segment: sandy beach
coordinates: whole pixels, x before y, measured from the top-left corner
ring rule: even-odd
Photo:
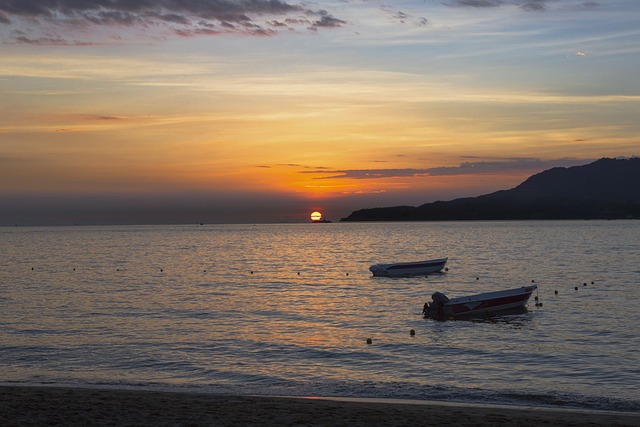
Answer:
[[[331,400],[323,398],[302,398],[214,395],[148,391],[18,386],[1,386],[0,391],[0,426],[114,425],[267,426],[445,426],[455,425],[494,426],[640,426],[640,414],[562,409],[531,408],[430,402],[381,401],[360,399]]]

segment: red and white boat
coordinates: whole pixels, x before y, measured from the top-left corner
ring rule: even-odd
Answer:
[[[484,293],[468,296],[449,299],[443,294],[439,292],[435,292],[432,296],[432,301],[425,304],[423,308],[424,317],[439,320],[480,317],[486,317],[496,314],[524,309],[532,293],[537,289],[537,285],[531,285],[518,288]]]

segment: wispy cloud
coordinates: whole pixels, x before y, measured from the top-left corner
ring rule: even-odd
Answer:
[[[546,10],[546,5],[547,1],[545,0],[529,0],[524,2],[521,6],[522,9],[529,11],[533,11],[537,12]]]
[[[335,28],[345,25],[346,21],[335,17],[325,10],[313,10],[305,6],[280,0],[156,0],[21,0],[0,2],[0,25],[16,24],[21,28],[14,33],[14,41],[18,43],[43,44],[78,44],[74,40],[68,38],[69,32],[75,30],[79,31],[94,26],[108,27],[113,29],[130,28],[151,33],[160,29],[184,37],[237,33],[260,36],[271,35],[284,31],[301,29],[315,31],[325,28]],[[60,36],[60,32],[64,33],[67,37]]]
[[[514,158],[510,159],[506,159],[487,161],[464,162],[456,166],[446,166],[431,168],[427,170],[429,175],[433,176],[470,175],[505,173],[515,173],[535,172],[557,167],[567,167],[581,165],[593,161],[593,159],[580,159],[566,158],[546,160],[542,160],[534,158]]]
[[[390,5],[385,5],[380,9],[384,12],[389,15],[389,19],[394,23],[401,24],[411,24],[416,25],[420,27],[424,26],[429,25],[428,19],[422,16],[417,16],[409,12],[402,10],[397,9]]]
[[[556,0],[453,0],[445,4],[450,6],[461,7],[484,8],[495,8],[503,6],[517,6],[526,11],[535,12],[541,12],[549,9],[549,4],[556,3],[561,3]],[[592,1],[587,1],[583,2],[576,2],[572,7],[579,9],[594,8],[600,5],[599,3]]]
[[[501,6],[504,2],[500,0],[455,0],[447,3],[452,6],[463,7],[473,7],[477,8],[496,7]]]
[[[375,179],[399,177],[408,177],[423,176],[427,175],[428,169],[414,169],[408,168],[406,169],[379,169],[329,170],[302,171],[299,173],[308,174],[321,174],[326,175],[314,179],[340,179],[344,178],[357,179]]]
[[[288,163],[286,164],[278,164],[275,166],[284,167],[300,168],[307,169],[311,169],[314,171],[312,172],[304,172],[307,173],[322,173],[318,171],[324,171],[326,174],[326,170],[330,170],[330,168],[322,166],[312,166],[294,163]]]
[[[310,13],[313,15],[318,15],[318,19],[315,19],[308,28],[311,30],[316,31],[321,28],[335,28],[340,27],[346,24],[346,21],[341,20],[331,16],[326,10],[322,10],[316,13]]]
[[[106,121],[110,121],[121,120],[124,118],[120,117],[103,115],[83,115],[84,119],[89,120]]]
[[[363,169],[341,170],[323,170],[303,171],[299,173],[323,175],[316,178],[320,180],[331,179],[379,179],[405,177],[446,176],[516,173],[534,173],[555,167],[567,167],[581,165],[591,162],[595,159],[581,159],[567,158],[544,160],[533,158],[507,158],[509,159],[484,160],[464,162],[455,166],[444,166],[421,169],[410,168],[398,169]]]

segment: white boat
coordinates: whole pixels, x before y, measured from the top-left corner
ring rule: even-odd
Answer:
[[[484,293],[468,296],[449,299],[443,294],[439,292],[435,292],[432,296],[432,302],[426,303],[423,308],[423,313],[426,318],[431,318],[437,320],[441,320],[461,318],[486,317],[496,314],[524,309],[533,291],[537,289],[537,285],[531,285],[518,288]]]
[[[443,269],[448,259],[449,258],[438,259],[412,262],[406,262],[383,264],[376,264],[369,267],[374,276],[397,277],[429,274],[439,272]]]

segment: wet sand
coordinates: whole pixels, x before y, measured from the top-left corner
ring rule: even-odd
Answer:
[[[0,426],[74,426],[81,425],[104,426],[142,426],[146,425],[161,426],[353,426],[480,426],[640,426],[640,413],[628,413],[547,408],[460,404],[455,403],[389,400],[273,397],[182,393],[130,390],[115,390],[34,386],[0,386]]]

